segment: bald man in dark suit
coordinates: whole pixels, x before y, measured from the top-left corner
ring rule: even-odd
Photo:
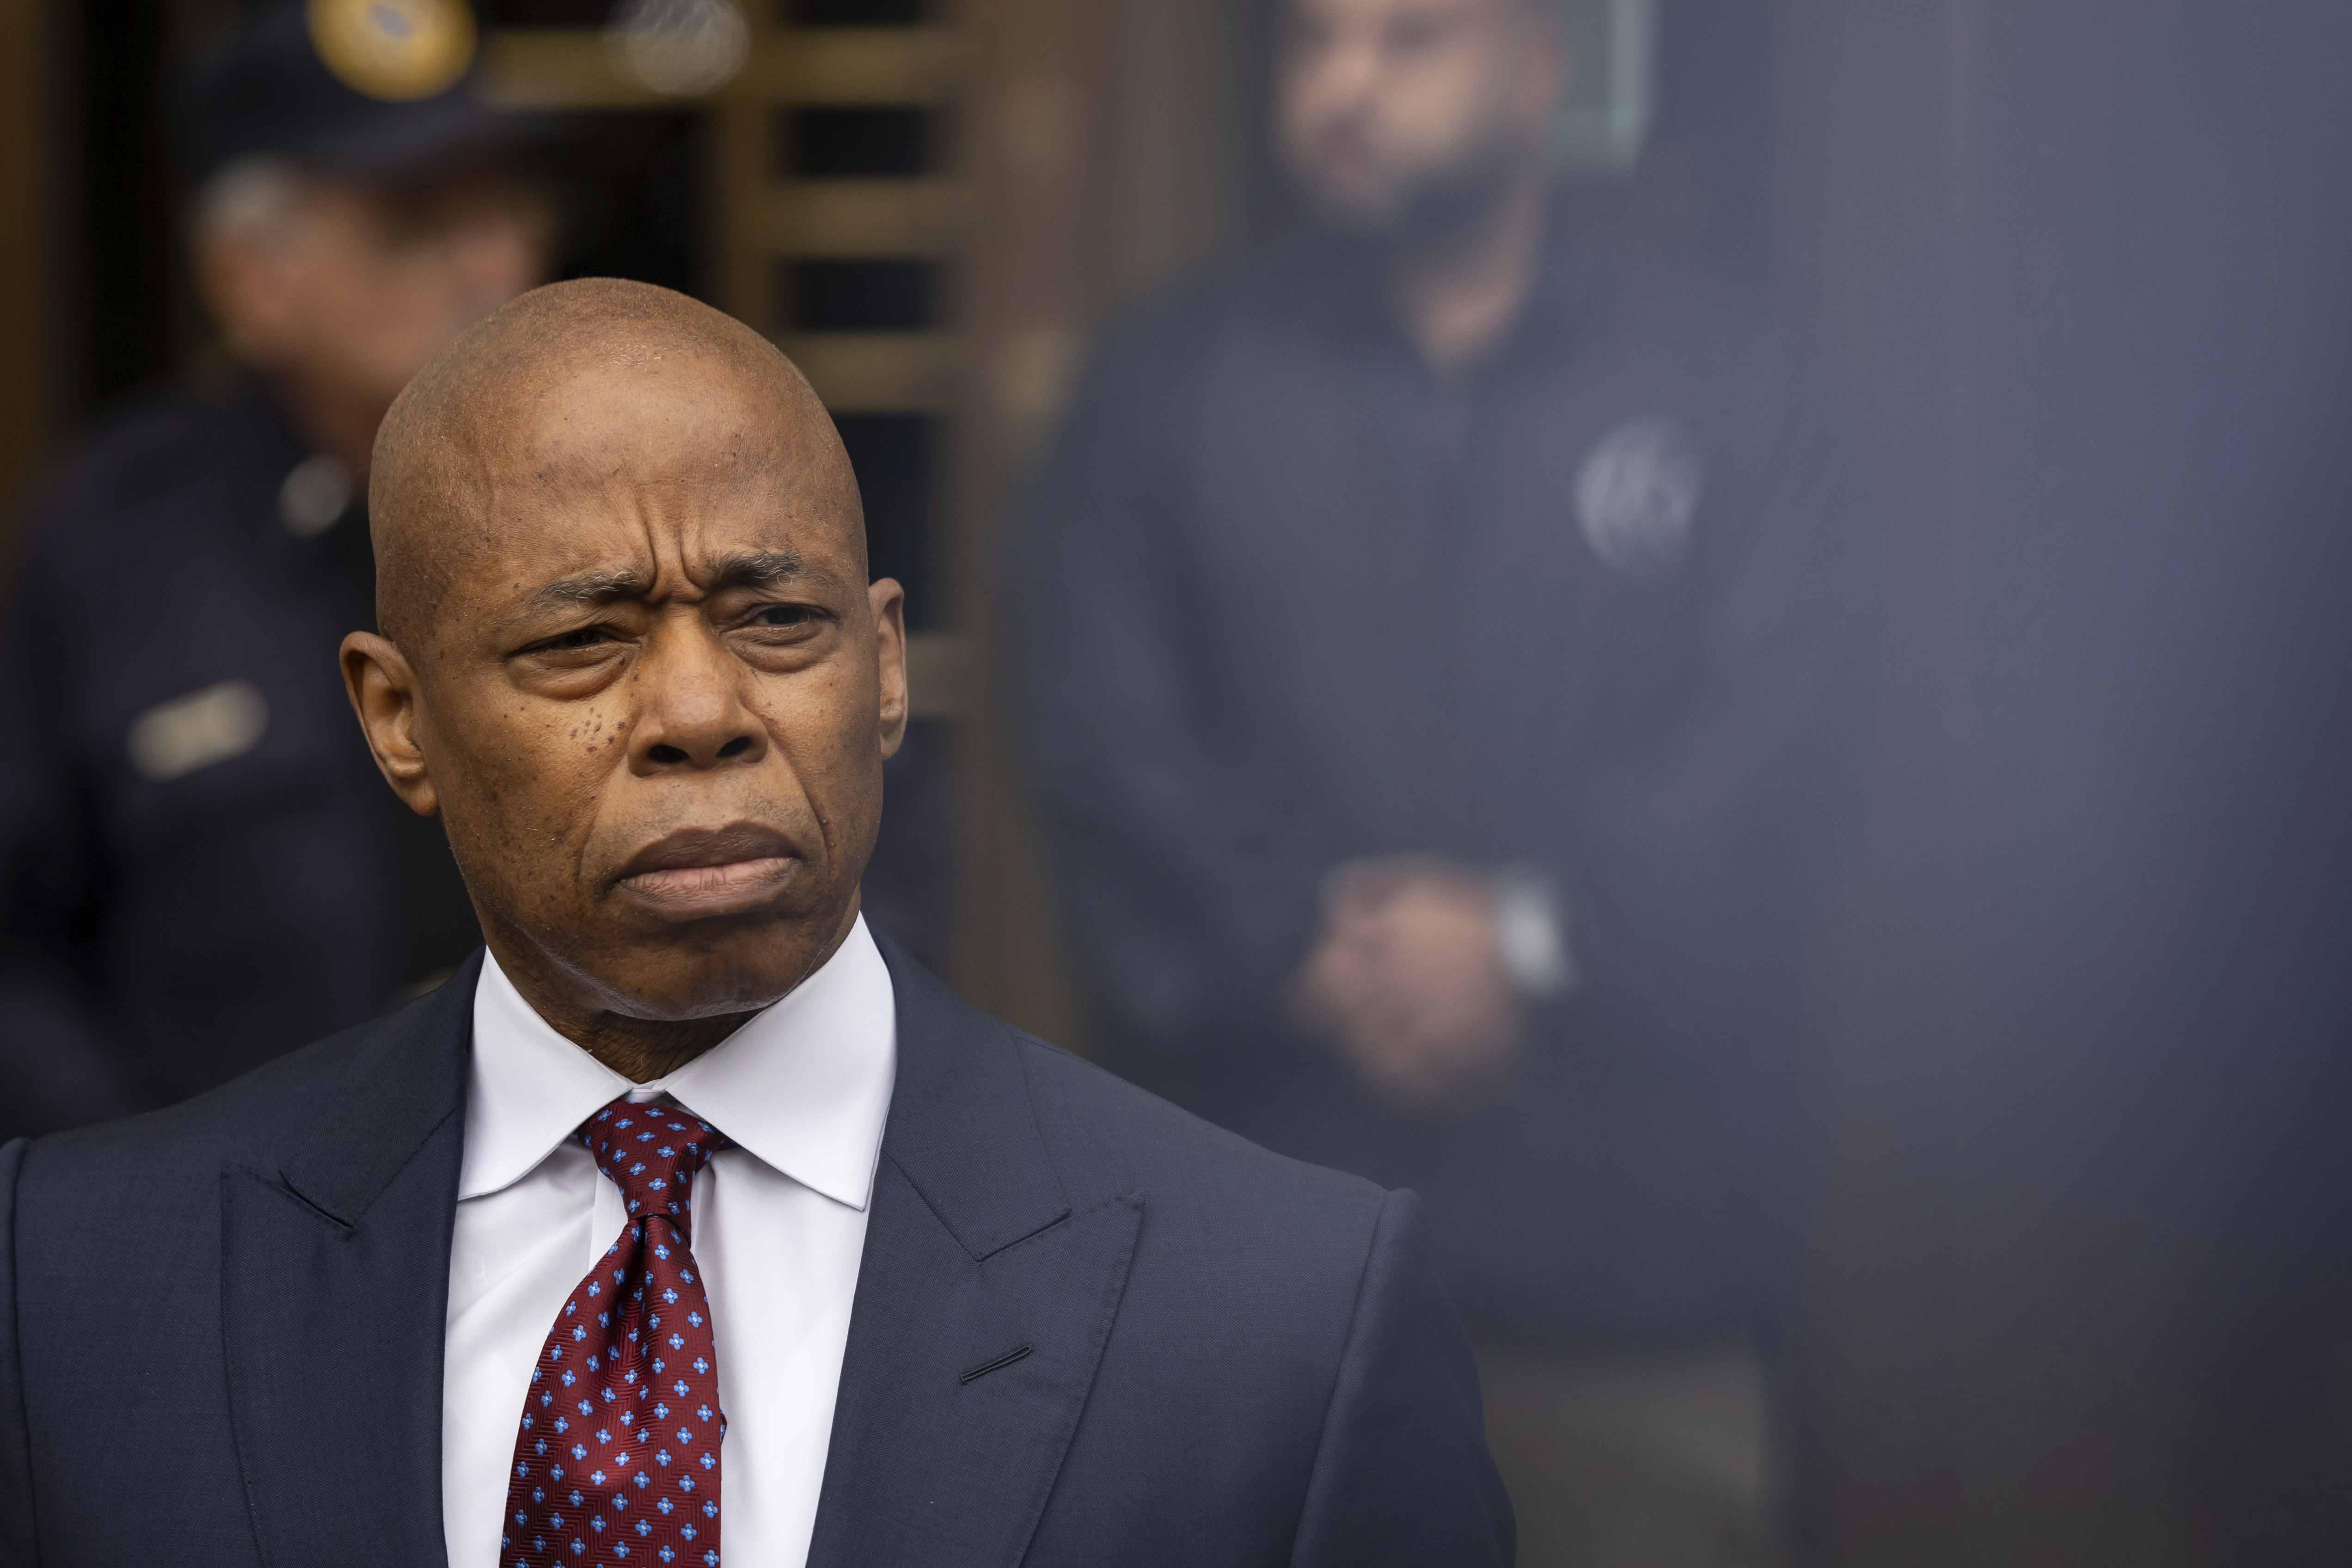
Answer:
[[[861,919],[857,885],[881,813],[881,769],[907,722],[900,588],[867,579],[857,491],[830,423],[798,373],[749,330],[661,289],[591,280],[530,293],[463,337],[401,396],[378,439],[371,489],[382,631],[346,638],[342,671],[380,771],[408,807],[444,823],[488,945],[437,993],[172,1111],[0,1150],[0,1555],[15,1563],[1507,1563],[1514,1527],[1483,1441],[1475,1373],[1434,1274],[1418,1200],[1270,1155],[965,1006]]]

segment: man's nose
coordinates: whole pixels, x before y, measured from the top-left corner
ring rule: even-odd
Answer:
[[[698,771],[760,762],[767,749],[766,730],[745,700],[749,672],[729,654],[716,635],[698,623],[664,626],[656,633],[635,674],[644,694],[638,720],[630,740],[632,768],[641,774],[686,770]]]

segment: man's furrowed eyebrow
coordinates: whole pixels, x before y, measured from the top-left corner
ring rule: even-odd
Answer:
[[[579,574],[547,584],[530,595],[515,619],[559,608],[595,607],[651,595],[655,580],[638,568],[624,568]],[[715,561],[709,581],[710,591],[744,587],[774,588],[798,581],[831,585],[831,574],[807,564],[798,552],[787,551],[741,552]]]
[[[809,566],[797,552],[788,551],[744,552],[723,557],[715,563],[710,584],[714,590],[729,587],[776,587],[802,580],[830,583],[829,574]]]
[[[626,598],[642,596],[651,590],[652,578],[634,568],[581,574],[546,584],[530,595],[530,608],[581,605],[601,605]]]

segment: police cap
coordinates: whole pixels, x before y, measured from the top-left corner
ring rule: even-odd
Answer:
[[[320,171],[365,178],[397,177],[510,143],[527,129],[523,119],[490,109],[474,93],[471,73],[478,34],[467,0],[269,0],[195,72],[190,98],[199,180],[245,157],[269,156]]]

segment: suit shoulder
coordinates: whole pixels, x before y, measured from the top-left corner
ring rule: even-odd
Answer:
[[[1361,1226],[1369,1233],[1387,1195],[1382,1188],[1360,1177],[1289,1159],[1215,1126],[1084,1059],[1033,1037],[1016,1033],[1017,1046],[1048,1153],[1067,1182],[1087,1185],[1127,1184],[1174,1201],[1216,1206],[1239,1203],[1262,1213],[1286,1215],[1305,1225]]]
[[[152,1182],[180,1166],[210,1168],[233,1158],[266,1162],[286,1129],[302,1125],[306,1109],[337,1082],[372,1026],[362,1026],[300,1049],[194,1099],[164,1109],[44,1137],[28,1149],[26,1180]]]
[[[1141,1209],[1137,1254],[1121,1315],[1147,1342],[1159,1333],[1191,1336],[1205,1323],[1229,1324],[1249,1348],[1234,1352],[1284,1379],[1305,1372],[1316,1411],[1378,1255],[1391,1196],[1369,1181],[1277,1155],[1049,1046],[1023,1037],[1019,1047],[1044,1150],[1072,1210],[1081,1212],[1125,1198]]]
[[[410,1050],[445,998],[437,992],[397,1013],[339,1032],[259,1067],[224,1085],[167,1109],[48,1136],[35,1142],[27,1152],[25,1180],[141,1189],[183,1172],[209,1178],[225,1163],[267,1168],[304,1148],[304,1140],[339,1108],[346,1110],[356,1083],[388,1054]]]

